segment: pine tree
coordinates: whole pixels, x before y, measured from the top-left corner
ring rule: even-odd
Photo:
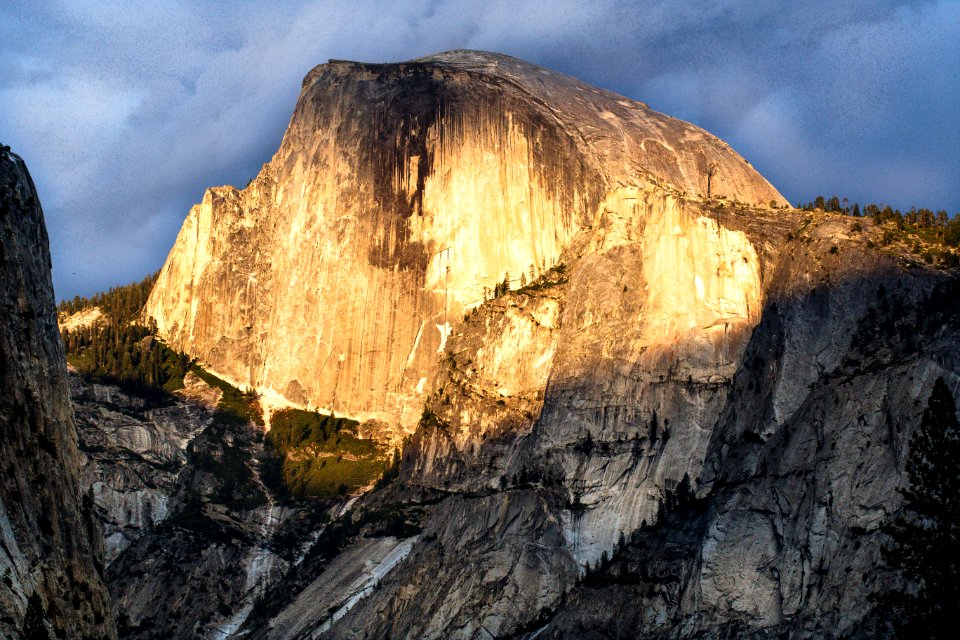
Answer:
[[[688,473],[685,473],[681,481],[678,485],[676,490],[675,507],[680,508],[685,507],[689,505],[694,501],[696,497],[692,487],[692,483]]]
[[[891,622],[899,638],[955,638],[960,627],[956,609],[960,596],[960,426],[953,397],[943,379],[939,378],[935,383],[920,425],[911,440],[906,470],[909,486],[902,491],[904,503],[900,514],[883,528],[893,543],[882,552],[886,564],[900,575],[903,581],[902,588],[886,596],[883,603],[884,614]]]
[[[26,640],[49,640],[50,636],[44,621],[45,616],[43,606],[39,595],[35,592],[30,596],[24,620],[22,637]]]

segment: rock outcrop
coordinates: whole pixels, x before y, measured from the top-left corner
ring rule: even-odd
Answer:
[[[229,637],[229,630],[243,622],[263,584],[289,562],[276,555],[282,545],[270,542],[282,522],[296,516],[296,510],[282,508],[259,479],[258,464],[263,454],[262,434],[254,424],[218,419],[216,408],[222,392],[189,372],[182,388],[163,400],[149,401],[127,393],[116,386],[88,381],[74,374],[70,382],[83,461],[81,481],[89,489],[95,512],[106,541],[107,583],[113,597],[121,638]]]
[[[896,249],[871,250],[879,235],[874,227],[847,219],[811,216],[782,248],[780,262],[772,272],[761,321],[754,330],[720,412],[711,420],[702,473],[694,474],[701,500],[651,527],[636,531],[610,565],[568,594],[564,605],[541,631],[540,638],[585,637],[878,637],[870,595],[882,592],[891,582],[878,553],[884,539],[878,529],[898,509],[909,440],[925,407],[935,380],[942,375],[957,394],[960,336],[957,274],[932,269]]]
[[[0,152],[0,389],[0,460],[4,479],[0,490],[0,633],[4,638],[31,637],[110,638],[115,636],[107,591],[103,578],[102,538],[92,516],[90,498],[80,490],[80,460],[69,395],[64,355],[57,326],[47,234],[35,188],[22,160],[4,147]]]
[[[308,551],[321,549],[324,543],[316,544],[327,521],[348,509],[355,499],[347,494],[305,501],[278,494],[277,487],[267,476],[276,454],[265,442],[261,426],[229,414],[220,403],[224,393],[191,370],[184,378],[184,387],[169,394],[148,393],[142,397],[113,385],[73,373],[70,384],[82,457],[81,482],[90,495],[94,511],[106,541],[106,580],[114,603],[119,637],[132,639],[201,637],[221,640],[232,637],[249,616],[268,585],[278,581],[303,561]],[[355,572],[347,582],[371,580],[401,559],[401,555],[387,553],[380,567],[367,575],[368,553],[359,565],[343,561],[340,565]],[[409,549],[413,542],[390,539],[381,540],[375,547],[386,552],[398,546]],[[330,587],[328,607],[339,603],[339,589]]]
[[[728,146],[697,128],[567,77],[494,53],[452,52],[393,66],[332,62],[310,72],[280,151],[246,189],[214,188],[189,215],[145,309],[167,340],[234,381],[258,389],[265,398],[377,419],[382,435],[410,433],[396,481],[373,491],[305,544],[314,546],[271,585],[242,629],[251,638],[302,638],[677,637],[794,633],[797,637],[868,635],[872,595],[890,584],[878,565],[882,523],[897,509],[907,442],[935,378],[942,377],[956,391],[960,369],[956,274],[915,260],[905,248],[888,244],[873,222],[791,210],[775,190]],[[696,502],[668,515],[658,505],[689,476]]]
[[[661,224],[673,225],[670,201],[681,195],[722,197],[754,204],[785,204],[781,196],[725,143],[693,126],[655,112],[647,106],[506,56],[461,50],[401,64],[380,65],[333,61],[310,71],[280,150],[246,189],[214,188],[190,211],[145,310],[171,345],[201,359],[211,370],[241,386],[257,388],[267,398],[361,417],[374,416],[403,433],[412,430],[437,370],[437,355],[464,312],[483,302],[486,291],[508,277],[513,288],[556,264],[578,234],[607,218],[643,217],[649,207],[667,212]],[[746,313],[742,296],[728,302],[722,289],[711,290],[714,317]],[[690,307],[686,317],[652,319],[650,330],[665,338],[696,314]],[[701,232],[724,247],[725,230]],[[691,296],[711,282],[689,283]],[[741,276],[756,279],[754,263]]]
[[[90,490],[105,539],[105,558],[107,566],[130,545],[169,516],[176,500],[181,473],[188,463],[188,446],[210,425],[212,409],[201,400],[197,402],[172,401],[163,406],[149,407],[145,400],[125,393],[116,386],[84,382],[79,375],[72,375],[70,381],[83,464],[82,485]],[[210,388],[192,374],[186,380],[188,390],[204,386],[212,406],[216,405],[218,391]]]

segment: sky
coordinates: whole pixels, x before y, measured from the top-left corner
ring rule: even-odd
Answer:
[[[919,1],[640,1],[408,0],[401,2],[106,1],[78,0],[40,2],[7,0],[0,4],[0,140],[24,158],[38,188],[51,241],[54,283],[58,299],[86,295],[144,277],[162,264],[191,205],[201,200],[205,188],[228,183],[242,188],[274,154],[291,116],[304,74],[330,58],[378,62],[399,61],[457,48],[492,50],[523,58],[641,101],[662,112],[695,123],[729,142],[794,204],[836,194],[857,201],[960,211],[960,0]]]

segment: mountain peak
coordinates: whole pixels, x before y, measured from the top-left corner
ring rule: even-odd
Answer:
[[[515,289],[521,273],[530,280],[597,239],[590,237],[615,211],[629,228],[610,229],[607,244],[641,236],[645,219],[671,219],[678,228],[694,228],[687,211],[719,197],[761,206],[786,204],[778,192],[724,142],[696,127],[656,112],[622,96],[503,54],[458,49],[408,62],[380,64],[335,61],[315,68],[308,76],[280,149],[256,180],[245,190],[213,189],[189,215],[147,306],[165,338],[179,349],[200,358],[226,379],[297,404],[378,419],[402,432],[412,429],[437,368],[436,357],[465,313],[481,304],[506,278]],[[718,293],[736,300],[723,303],[705,292],[702,304],[714,305],[694,320],[699,302],[691,302],[690,321],[716,316],[725,303],[736,317],[752,317],[756,284],[752,280]],[[740,246],[744,241],[721,230],[696,237],[709,245],[717,239]],[[679,321],[665,317],[657,335],[671,336]],[[744,261],[755,261],[756,253],[744,244]]]

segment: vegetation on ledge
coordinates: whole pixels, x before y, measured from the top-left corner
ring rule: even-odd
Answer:
[[[290,498],[327,498],[350,493],[370,484],[387,469],[389,461],[388,452],[371,440],[358,438],[357,433],[358,421],[314,412],[292,409],[283,409],[272,415],[270,431],[266,435],[266,440],[275,457],[263,469],[263,481],[277,492]]]
[[[529,267],[529,279],[526,273],[521,273],[518,279],[512,279],[508,271],[505,275],[503,281],[494,285],[492,292],[489,288],[484,288],[484,301],[496,299],[512,291],[517,292],[527,292],[538,291],[568,282],[567,268],[565,263],[560,263],[548,268],[541,266],[539,272],[534,264]],[[513,283],[518,283],[518,289],[512,289]]]
[[[840,199],[836,196],[826,199],[822,196],[818,196],[813,202],[798,204],[798,208],[807,211],[821,210],[830,213],[838,213],[857,218],[868,218],[884,229],[879,243],[885,246],[899,241],[907,244],[912,253],[919,255],[925,262],[950,268],[960,266],[960,255],[956,252],[960,244],[960,211],[951,217],[944,208],[935,212],[929,209],[912,207],[905,213],[888,205],[867,204],[861,209],[859,203],[850,204],[847,198]]]
[[[264,424],[261,407],[256,393],[252,391],[243,391],[194,364],[189,370],[209,385],[222,391],[222,396],[217,406],[215,420],[222,423],[231,422],[237,424],[245,424],[249,422],[262,426]]]
[[[171,392],[183,387],[183,378],[193,365],[189,357],[166,346],[156,336],[156,326],[152,323],[145,325],[141,323],[141,312],[158,274],[153,274],[139,282],[113,288],[88,298],[76,297],[59,305],[58,311],[61,318],[96,308],[103,314],[103,320],[84,326],[60,330],[68,364],[88,379],[118,386],[125,392],[156,403],[164,401]]]

